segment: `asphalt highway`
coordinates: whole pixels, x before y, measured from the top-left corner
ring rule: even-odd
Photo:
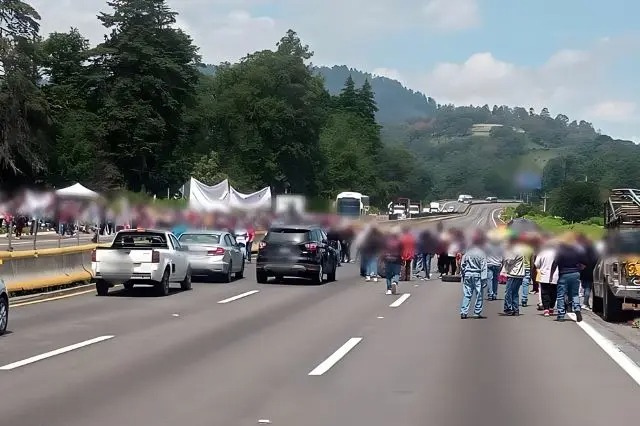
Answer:
[[[459,319],[460,284],[417,280],[401,283],[398,296],[386,296],[383,282],[367,283],[359,277],[357,265],[345,265],[338,270],[338,281],[318,286],[295,283],[257,285],[253,265],[248,268],[246,278],[228,284],[195,283],[192,292],[174,291],[169,297],[157,298],[144,288],[129,293],[114,289],[109,297],[96,297],[93,293],[12,307],[8,334],[0,339],[0,423],[15,426],[88,426],[137,425],[238,426],[264,424],[287,426],[388,426],[547,425],[566,422],[583,426],[619,425],[631,418],[630,410],[640,398],[639,385],[575,322],[558,323],[539,315],[533,307],[525,308],[521,317],[500,317],[502,301],[485,303],[486,320]],[[446,221],[446,226],[494,226],[500,205],[474,205],[467,216]]]

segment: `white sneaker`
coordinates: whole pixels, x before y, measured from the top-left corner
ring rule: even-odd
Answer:
[[[373,282],[378,282],[378,277],[377,276],[373,278]]]
[[[391,290],[387,290],[386,293],[386,295],[391,295],[392,294]]]
[[[397,293],[398,283],[394,283],[396,282],[392,283],[392,288],[391,293],[394,295],[398,294]]]
[[[371,282],[371,277],[370,276],[366,276],[365,281],[369,282],[370,280]]]

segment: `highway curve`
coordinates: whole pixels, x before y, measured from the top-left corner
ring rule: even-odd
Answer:
[[[484,320],[459,320],[460,284],[436,280],[401,283],[401,296],[385,296],[383,283],[364,283],[355,264],[340,268],[337,282],[320,286],[285,284],[256,285],[254,269],[250,266],[246,278],[230,284],[196,283],[192,292],[176,292],[165,298],[154,297],[142,288],[130,294],[115,290],[112,296],[100,298],[90,294],[12,308],[9,334],[0,339],[0,424],[15,426],[111,426],[115,425],[194,426],[242,426],[262,423],[280,426],[435,426],[500,425],[539,426],[565,422],[583,426],[615,425],[628,420],[640,397],[639,385],[574,322],[558,323],[538,315],[534,307],[525,308],[521,317],[500,317],[501,302],[487,302]],[[467,216],[447,221],[447,225],[493,227],[500,205],[474,205]],[[39,361],[31,357],[55,351]]]

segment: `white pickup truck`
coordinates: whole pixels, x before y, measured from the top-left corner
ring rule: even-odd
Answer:
[[[96,284],[96,289],[99,296],[107,296],[109,288],[117,284],[123,284],[126,290],[130,290],[136,285],[153,285],[160,296],[168,296],[171,282],[179,282],[182,289],[187,290],[191,289],[191,270],[187,251],[183,249],[175,236],[170,232],[154,230],[135,229],[119,231],[115,236],[112,245],[108,247],[99,247],[94,250],[92,256],[92,271]]]

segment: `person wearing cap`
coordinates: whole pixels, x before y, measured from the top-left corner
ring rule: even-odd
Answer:
[[[474,318],[485,318],[482,316],[483,304],[483,290],[487,283],[488,273],[487,256],[482,248],[485,242],[482,234],[478,232],[472,238],[472,244],[462,257],[460,266],[461,272],[463,295],[460,310],[460,315],[461,319],[467,319],[472,298],[475,292]]]

